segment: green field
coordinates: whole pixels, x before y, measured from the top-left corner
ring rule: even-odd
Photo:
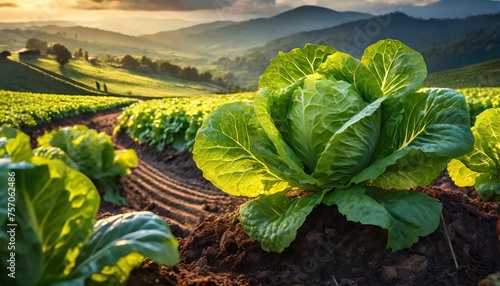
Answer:
[[[70,95],[44,94],[4,91],[0,90],[0,126],[18,127],[33,126],[56,119],[60,119],[85,113],[96,113],[100,111],[117,107],[128,105],[137,101],[136,99],[125,98],[106,96],[86,96]]]
[[[53,93],[66,94],[96,94],[95,90],[83,85],[74,84],[66,80],[51,75],[14,60],[0,60],[0,90],[9,90],[25,92]]]
[[[429,74],[424,82],[424,86],[431,87],[444,87],[456,89],[459,88],[486,87],[500,87],[500,58],[460,68],[447,70],[431,74]]]
[[[91,88],[96,92],[96,80],[100,83],[102,91],[105,83],[109,93],[116,95],[124,95],[148,97],[187,97],[200,95],[213,94],[220,90],[216,87],[212,86],[163,75],[148,75],[114,67],[103,64],[99,64],[95,66],[90,63],[83,60],[71,60],[68,64],[61,66],[51,57],[46,58],[42,57],[38,58],[30,58],[22,59],[22,61],[29,64],[40,68],[52,74],[64,77],[83,84]]]

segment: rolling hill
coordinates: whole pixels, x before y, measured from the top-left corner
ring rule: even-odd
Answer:
[[[369,14],[356,12],[339,12],[326,8],[314,6],[302,6],[269,18],[259,18],[241,22],[233,23],[222,22],[220,26],[212,24],[204,24],[189,28],[176,31],[166,32],[162,32],[151,35],[142,36],[142,38],[155,41],[162,44],[176,43],[187,49],[215,55],[226,55],[230,54],[234,55],[246,49],[259,46],[270,40],[288,35],[293,33],[316,30],[334,26],[344,23],[368,18],[373,16]]]
[[[44,72],[68,81],[87,86],[96,91],[96,82],[100,82],[101,88],[105,83],[110,94],[117,95],[121,95],[147,97],[186,97],[216,93],[220,91],[218,87],[199,83],[163,75],[149,75],[142,73],[130,71],[103,64],[92,65],[92,64],[83,60],[73,60],[61,67],[52,57],[24,58],[21,63],[26,63],[40,69]],[[60,93],[55,85],[54,87],[50,88],[50,93]],[[31,85],[30,82],[24,81],[24,85]],[[40,92],[34,85],[34,91]]]
[[[74,84],[60,78],[44,72],[20,62],[7,59],[0,59],[0,90],[4,90],[30,92],[64,94],[70,94],[75,95],[79,94],[83,95],[90,94],[96,94],[96,91],[81,85]]]
[[[447,70],[430,74],[429,74],[424,82],[424,86],[433,87],[464,88],[479,87],[500,87],[500,57],[495,59],[459,68]]]

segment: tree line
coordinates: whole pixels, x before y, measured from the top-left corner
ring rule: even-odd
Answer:
[[[150,58],[146,56],[142,56],[141,58],[136,58],[132,56],[127,54],[122,58],[120,62],[121,66],[125,69],[132,70],[140,72],[156,74],[162,74],[194,81],[209,82],[212,80],[212,74],[208,71],[203,72],[199,72],[195,67],[182,67],[164,60],[158,60],[154,61]]]

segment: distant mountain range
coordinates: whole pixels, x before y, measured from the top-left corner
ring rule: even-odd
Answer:
[[[439,0],[439,1],[423,6],[402,6],[397,9],[406,14],[414,17],[418,17],[426,19],[435,18],[464,18],[473,15],[500,13],[500,1],[482,0]]]
[[[459,42],[470,35],[483,34],[483,31],[492,29],[500,32],[500,14],[475,16],[462,19],[419,19],[408,16],[402,13],[392,13],[386,15],[378,16],[368,19],[351,22],[326,29],[293,34],[267,42],[266,45],[252,49],[250,53],[258,52],[270,56],[275,56],[278,51],[288,51],[296,47],[302,47],[307,43],[314,43],[333,46],[338,49],[358,57],[362,55],[363,50],[369,45],[381,39],[390,38],[398,39],[416,50],[423,51],[448,43]],[[499,39],[491,38],[492,44],[500,45]]]
[[[429,72],[433,72],[467,65],[500,57],[500,13],[489,15],[474,16],[462,19],[431,19],[427,20],[410,17],[402,13],[394,13],[386,15],[378,16],[368,19],[351,22],[325,29],[307,32],[297,33],[269,41],[265,45],[250,49],[242,56],[222,61],[220,59],[213,62],[214,66],[222,66],[236,74],[238,78],[245,79],[239,84],[246,85],[256,82],[259,76],[266,68],[270,59],[275,58],[279,51],[287,52],[294,48],[302,47],[307,43],[312,43],[332,46],[355,57],[360,58],[366,47],[382,39],[391,38],[399,40],[414,49],[422,53],[426,61]]]
[[[166,32],[162,32],[151,35],[142,36],[143,38],[165,44],[174,42],[184,47],[184,49],[203,51],[210,54],[219,55],[237,54],[243,50],[253,47],[259,46],[270,40],[285,36],[294,33],[305,31],[311,31],[334,26],[349,22],[372,17],[370,14],[355,12],[339,12],[326,8],[315,6],[301,6],[301,7],[285,12],[269,18],[260,18],[242,22],[230,23],[232,22],[219,22],[208,24],[204,24],[176,31]]]
[[[93,21],[76,21],[77,24],[82,26],[101,29],[120,33],[133,36],[138,36],[144,34],[144,31],[148,31],[148,33],[155,33],[163,31],[171,31],[199,24],[202,22],[196,21],[191,21],[173,18],[165,19],[155,18],[135,17],[131,18],[115,17],[117,18],[95,20]]]

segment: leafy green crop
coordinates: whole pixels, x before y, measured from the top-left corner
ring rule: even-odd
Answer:
[[[474,124],[477,116],[478,115],[487,109],[492,108],[500,108],[500,87],[494,87],[496,88],[489,87],[491,88],[468,88],[456,89],[465,96],[468,105],[469,111],[471,118],[471,123]]]
[[[170,145],[179,150],[192,150],[196,133],[201,125],[204,117],[210,112],[221,105],[229,102],[242,101],[248,102],[251,94],[245,94],[227,95],[217,95],[187,98],[173,98],[158,100],[151,100],[134,104],[127,108],[118,119],[118,123],[114,131],[115,134],[124,129],[132,138],[142,144],[146,144],[155,147],[159,150],[163,150],[165,146]]]
[[[253,103],[233,103],[224,105],[207,116],[196,138],[193,153],[194,159],[206,178],[228,194],[258,198],[241,206],[240,217],[244,228],[251,238],[260,241],[264,250],[281,252],[294,240],[297,230],[317,204],[336,205],[349,220],[382,227],[388,230],[388,247],[394,251],[409,247],[421,237],[431,233],[439,226],[441,205],[438,201],[421,193],[406,190],[430,183],[445,167],[449,160],[467,153],[472,148],[473,140],[467,106],[463,95],[451,89],[434,89],[418,90],[427,73],[423,57],[400,42],[393,40],[383,40],[367,48],[360,61],[331,47],[312,45],[286,53],[280,53],[271,63],[260,79],[258,92]],[[306,191],[307,195],[291,198],[286,192],[296,189]]]
[[[15,257],[15,279],[18,285],[83,285],[124,285],[132,268],[139,266],[143,260],[147,256],[159,263],[173,265],[179,260],[178,243],[172,235],[168,226],[160,217],[148,212],[138,212],[114,216],[95,223],[95,219],[99,206],[99,194],[92,182],[84,174],[69,167],[63,161],[56,159],[49,159],[33,156],[29,143],[29,137],[22,132],[9,128],[1,128],[0,136],[0,243],[5,246],[0,249],[2,273],[12,265],[6,258]],[[1,285],[12,285],[14,279],[6,275],[1,275],[0,280]],[[15,243],[7,247],[12,239],[12,232],[15,236]]]
[[[76,126],[62,128],[57,131],[49,132],[45,134],[37,139],[40,147],[35,150],[36,155],[51,159],[58,158],[62,160],[70,166],[80,171],[97,183],[97,185],[105,188],[104,200],[120,205],[125,204],[125,199],[119,195],[119,190],[117,190],[113,181],[116,177],[130,174],[132,168],[138,167],[138,159],[135,151],[131,149],[123,150],[114,150],[113,143],[110,137],[104,132],[100,133],[83,125],[74,125]]]
[[[35,126],[40,123],[49,122],[55,119],[60,119],[85,113],[92,113],[121,106],[125,106],[137,101],[136,99],[101,96],[88,96],[45,94],[5,91],[0,91],[0,125],[11,127]]]
[[[453,159],[448,165],[448,169],[450,176],[456,185],[463,187],[474,186],[482,199],[489,200],[500,200],[500,108],[494,108],[485,111],[478,115],[475,125],[472,129],[475,139],[474,148],[472,151],[457,159]]]

